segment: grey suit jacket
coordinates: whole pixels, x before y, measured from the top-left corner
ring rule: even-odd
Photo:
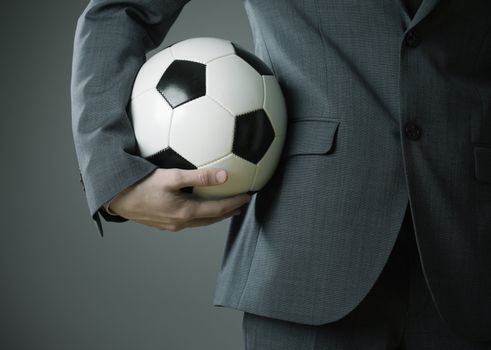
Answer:
[[[337,320],[353,309],[368,292],[385,264],[397,236],[406,208],[410,205],[425,274],[440,313],[455,331],[476,339],[491,339],[491,2],[484,0],[424,0],[412,19],[397,0],[243,0],[254,38],[255,52],[275,72],[287,100],[289,127],[283,157],[271,181],[250,200],[242,214],[232,219],[213,301],[214,305],[224,306],[285,320],[315,325]],[[120,217],[109,217],[101,208],[102,204],[124,189],[151,173],[156,167],[138,155],[132,130],[125,108],[131,92],[131,84],[149,49],[158,46],[188,0],[91,1],[79,19],[75,37],[72,84],[74,140],[90,211],[102,234],[99,214],[112,221],[125,221]]]

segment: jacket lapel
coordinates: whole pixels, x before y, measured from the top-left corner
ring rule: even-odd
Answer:
[[[430,13],[441,0],[422,0],[422,1],[415,14],[413,18],[409,20],[408,28],[409,27],[410,28],[415,26]]]

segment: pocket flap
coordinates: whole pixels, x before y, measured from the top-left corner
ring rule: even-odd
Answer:
[[[321,154],[326,153],[331,149],[339,123],[339,121],[334,119],[327,119],[320,117],[310,117],[308,118],[294,119],[288,122],[287,130],[282,157],[286,157],[298,154]]]
[[[474,145],[475,169],[475,177],[480,181],[484,182],[491,183],[491,145],[487,146],[481,145]]]

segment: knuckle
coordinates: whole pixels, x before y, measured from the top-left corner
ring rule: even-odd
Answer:
[[[198,174],[198,179],[199,183],[201,186],[205,186],[209,184],[209,177],[206,171],[199,171]]]
[[[176,218],[180,220],[186,221],[191,219],[192,218],[192,214],[189,208],[183,208],[176,213]]]
[[[177,224],[173,226],[173,231],[171,232],[176,232],[182,230],[183,228],[183,226],[178,224]]]
[[[166,225],[167,226],[163,226],[162,229],[164,231],[170,232],[174,232],[174,230],[172,226]]]
[[[224,207],[218,207],[217,210],[217,216],[222,216],[226,214],[227,213],[227,209]]]
[[[178,184],[178,183],[182,182],[183,178],[183,176],[182,172],[177,169],[171,169],[170,172],[170,176],[171,180],[174,184]]]
[[[194,215],[202,211],[207,209],[208,208],[206,202],[204,201],[195,201],[197,202],[193,202],[192,206],[192,210],[193,214]]]
[[[180,230],[181,229],[180,225],[176,224],[170,224],[168,225],[167,226],[167,230],[171,232],[176,232]]]

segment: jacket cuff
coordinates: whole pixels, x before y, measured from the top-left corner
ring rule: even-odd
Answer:
[[[96,191],[85,191],[86,186],[84,184],[82,174],[80,176],[82,185],[88,199],[89,208],[91,216],[95,223],[101,236],[103,236],[103,231],[100,216],[102,216],[106,222],[124,222],[129,220],[114,213],[109,211],[104,208],[105,204],[109,204],[112,199],[118,194],[124,190],[147,177],[159,167],[151,163],[144,161],[145,166],[141,167],[137,170],[133,168],[132,171],[125,172],[128,175],[116,183],[113,182],[107,183],[108,187],[104,187],[105,191],[101,195],[96,198],[95,195]]]

